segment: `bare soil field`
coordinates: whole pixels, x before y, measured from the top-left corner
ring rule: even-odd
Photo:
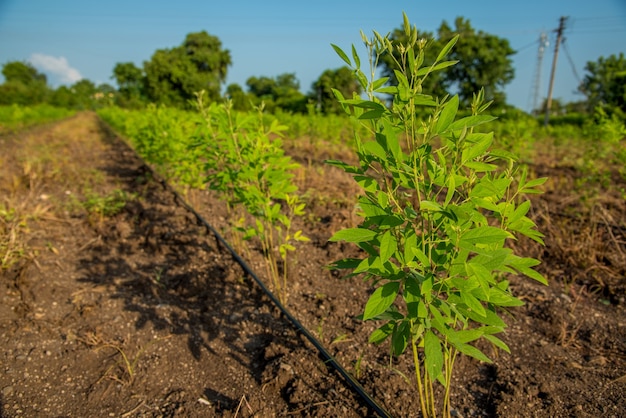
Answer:
[[[7,253],[0,276],[0,417],[274,417],[303,416],[362,417],[376,414],[321,357],[313,345],[284,317],[229,253],[121,139],[112,134],[93,113],[81,113],[67,120],[0,137],[0,230]],[[626,415],[626,208],[623,179],[615,174],[606,189],[591,197],[572,193],[580,176],[575,169],[539,159],[532,166],[535,175],[551,177],[544,194],[533,199],[533,217],[546,237],[545,248],[520,240],[518,252],[542,259],[541,271],[551,282],[547,287],[520,277],[511,277],[513,292],[526,303],[506,317],[509,329],[501,338],[511,347],[511,355],[481,344],[492,365],[461,356],[454,371],[452,395],[453,414],[458,417],[618,417]],[[357,278],[343,279],[326,268],[330,262],[354,254],[355,249],[344,243],[329,243],[328,238],[338,229],[359,223],[354,208],[355,185],[349,176],[322,163],[328,150],[299,148],[290,143],[288,152],[303,165],[297,179],[307,202],[307,214],[299,224],[311,241],[300,246],[291,271],[288,309],[393,417],[418,417],[419,413],[409,357],[390,359],[388,345],[372,346],[366,341],[376,324],[357,320],[368,297],[369,287]],[[218,232],[227,230],[227,213],[223,203],[204,190],[186,193],[186,199]],[[244,255],[253,270],[263,272],[259,250],[253,246]]]

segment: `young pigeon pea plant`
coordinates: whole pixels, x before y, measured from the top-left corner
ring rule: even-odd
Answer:
[[[230,208],[244,208],[233,228],[243,234],[243,239],[257,238],[260,242],[266,263],[267,274],[281,302],[286,303],[287,298],[289,254],[295,250],[294,242],[309,241],[300,230],[293,231],[292,224],[294,217],[303,215],[305,204],[300,201],[296,187],[292,181],[297,164],[284,154],[279,135],[285,129],[274,118],[268,127],[261,109],[250,113],[238,113],[233,111],[230,103],[214,104],[207,108],[202,101],[202,94],[198,94],[198,107],[207,122],[207,135],[201,136],[202,146],[206,147],[205,161],[206,181],[211,189],[218,191],[224,196]]]
[[[409,40],[406,44],[395,44],[375,31],[371,40],[361,33],[369,54],[369,76],[362,70],[356,49],[352,46],[352,60],[341,48],[332,45],[336,52],[354,71],[368,98],[344,98],[339,91],[333,92],[348,114],[370,128],[373,140],[356,139],[359,164],[354,166],[338,161],[328,162],[352,174],[364,193],[358,200],[362,222],[358,227],[337,231],[330,240],[355,243],[363,252],[363,257],[338,260],[330,268],[350,270],[350,275],[363,275],[375,289],[363,309],[362,320],[378,320],[382,325],[370,335],[370,342],[380,343],[390,338],[392,355],[398,356],[408,349],[412,354],[416,384],[423,416],[451,416],[450,387],[455,358],[461,353],[485,362],[491,362],[474,344],[482,339],[508,352],[508,346],[495,335],[504,331],[506,325],[499,315],[499,310],[523,304],[510,293],[506,274],[522,274],[545,284],[546,280],[533,267],[539,264],[538,260],[519,256],[506,246],[507,241],[523,235],[541,243],[542,235],[527,215],[531,204],[523,196],[535,192],[546,179],[528,180],[525,170],[519,168],[512,153],[492,149],[493,133],[477,133],[474,128],[495,118],[483,113],[491,103],[485,103],[483,90],[475,95],[468,116],[459,117],[459,96],[436,98],[422,92],[422,82],[431,74],[456,63],[444,60],[459,38],[453,38],[439,53],[435,62],[424,66],[424,55],[429,42],[418,38],[417,31],[404,14],[404,29]],[[375,71],[380,55],[398,51],[396,77],[399,85],[389,87],[387,78],[375,79]],[[443,394],[436,397],[436,381],[443,385]],[[389,105],[378,97],[385,94],[392,96]]]

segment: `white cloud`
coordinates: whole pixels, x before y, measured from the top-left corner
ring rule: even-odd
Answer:
[[[71,67],[65,57],[56,57],[38,53],[34,53],[29,57],[29,62],[35,67],[58,77],[60,83],[72,84],[82,79],[83,77],[77,69]]]

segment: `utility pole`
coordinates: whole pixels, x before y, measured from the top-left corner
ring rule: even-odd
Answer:
[[[549,89],[546,104],[546,110],[544,124],[546,126],[548,125],[550,114],[550,109],[552,104],[552,100],[553,86],[558,56],[559,46],[562,39],[562,35],[565,28],[565,23],[568,17],[561,16],[559,26],[556,31],[557,33],[557,37],[555,45],[554,55],[549,86]]]
[[[536,116],[540,115],[539,105],[539,94],[541,83],[541,74],[543,58],[545,50],[549,45],[547,36],[545,32],[542,32],[540,35],[539,44],[535,74],[532,88],[531,93],[532,91],[531,113]]]

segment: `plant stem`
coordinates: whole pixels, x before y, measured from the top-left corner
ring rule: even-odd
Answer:
[[[425,394],[421,376],[419,357],[418,355],[417,346],[415,339],[412,339],[412,344],[413,358],[417,384],[418,390],[418,394],[420,402],[420,407],[423,415],[427,417],[427,412],[425,400]]]

